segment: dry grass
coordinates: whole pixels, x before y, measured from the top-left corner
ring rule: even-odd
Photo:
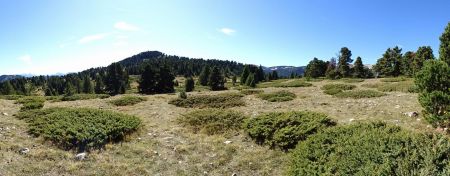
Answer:
[[[0,112],[6,112],[8,116],[0,115],[0,175],[205,175],[230,175],[234,173],[241,175],[282,175],[288,162],[288,155],[281,151],[268,149],[270,147],[257,145],[242,132],[232,136],[220,135],[209,136],[204,134],[194,134],[176,122],[177,117],[194,109],[181,108],[167,103],[178,96],[174,94],[144,96],[149,100],[132,106],[116,107],[108,102],[116,97],[101,99],[82,100],[66,102],[46,102],[44,108],[55,107],[86,107],[110,110],[120,112],[139,117],[144,125],[138,133],[128,138],[122,144],[116,145],[106,144],[106,150],[89,152],[85,161],[75,161],[73,151],[65,151],[44,142],[42,138],[35,138],[28,135],[26,122],[12,117],[20,110],[20,105],[16,104],[11,100],[0,100]],[[270,112],[302,111],[307,110],[324,113],[341,125],[358,121],[366,121],[379,120],[398,125],[415,131],[434,131],[423,121],[421,115],[413,119],[402,114],[411,111],[421,112],[422,109],[417,100],[417,93],[387,92],[386,96],[362,99],[338,98],[324,94],[319,87],[334,82],[325,80],[320,82],[312,82],[314,86],[306,87],[272,88],[274,87],[263,88],[264,92],[272,92],[285,89],[298,95],[308,95],[288,102],[277,102],[273,103],[262,100],[253,95],[249,95],[242,98],[247,106],[233,107],[234,110],[253,117],[263,113]],[[200,92],[193,92],[188,96],[197,95],[217,95],[216,92],[204,91]],[[30,152],[25,155],[20,155],[18,151],[24,147],[29,148]],[[363,82],[370,84],[380,83],[380,79],[370,79]],[[359,91],[362,83],[354,83]],[[224,144],[228,140],[233,143]],[[238,92],[232,90],[223,92]]]

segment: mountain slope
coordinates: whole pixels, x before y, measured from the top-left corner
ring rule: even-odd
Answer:
[[[289,77],[291,74],[292,73],[299,75],[303,75],[305,71],[306,67],[307,66],[301,66],[297,67],[293,66],[274,66],[272,67],[265,67],[263,68],[265,72],[266,73],[270,73],[274,71],[277,71],[278,75],[284,77]]]

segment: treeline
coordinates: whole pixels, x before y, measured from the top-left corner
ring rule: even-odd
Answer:
[[[29,78],[20,78],[0,83],[0,94],[5,95],[10,95],[14,94],[23,95],[39,94],[41,92],[48,96],[66,95],[84,93],[96,93],[101,94],[105,93],[113,95],[125,93],[129,86],[128,75],[142,75],[149,64],[156,67],[165,66],[170,74],[177,75],[183,75],[187,77],[199,76],[204,67],[210,68],[215,67],[220,68],[220,71],[224,76],[229,78],[242,72],[244,65],[233,61],[195,59],[191,59],[186,57],[170,56],[157,51],[147,51],[125,59],[117,63],[114,63],[107,67],[92,68],[78,73],[73,73],[62,76],[37,76]]]

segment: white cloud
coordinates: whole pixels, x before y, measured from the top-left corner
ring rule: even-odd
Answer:
[[[128,31],[136,31],[140,30],[140,28],[134,25],[121,21],[122,22],[118,22],[114,24],[114,27],[119,30]]]
[[[84,37],[77,41],[81,44],[83,44],[91,42],[98,40],[104,39],[106,37],[110,35],[110,33],[100,33],[102,34],[98,34],[87,36]]]
[[[229,35],[230,36],[235,34],[237,32],[233,29],[227,28],[223,28],[219,30],[221,32],[226,35]]]
[[[31,65],[32,63],[32,57],[28,54],[18,57],[18,61],[19,60],[23,62],[28,65]]]

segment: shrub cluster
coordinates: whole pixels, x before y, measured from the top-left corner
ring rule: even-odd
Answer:
[[[263,93],[264,91],[260,89],[244,89],[240,90],[241,93],[245,95],[250,95]]]
[[[44,97],[34,96],[26,96],[28,97],[23,97],[16,100],[16,104],[22,104],[21,111],[25,111],[35,109],[39,109],[43,108],[44,104],[46,100]]]
[[[283,91],[279,91],[271,93],[263,93],[258,95],[258,97],[264,100],[271,102],[279,102],[290,101],[296,98],[296,95],[293,93],[288,91],[282,90]]]
[[[389,78],[384,78],[379,81],[383,82],[396,82],[407,81],[408,79],[404,77],[393,77]]]
[[[313,85],[310,83],[305,82],[304,80],[297,79],[295,80],[279,80],[271,82],[261,83],[263,84],[259,84],[256,86],[260,88],[275,87],[308,87]]]
[[[366,80],[359,78],[344,78],[340,80],[346,83],[356,83],[363,82]]]
[[[98,98],[103,99],[108,98],[111,96],[107,94],[74,94],[76,95],[65,96],[61,98],[61,101],[74,101],[81,100],[96,99]]]
[[[327,84],[321,87],[321,88],[324,92],[326,94],[330,95],[334,95],[342,92],[346,90],[351,90],[357,87],[355,85],[345,84]]]
[[[232,93],[221,93],[223,94],[213,95],[204,95],[190,96],[185,99],[181,98],[178,98],[170,100],[169,103],[179,107],[190,108],[227,108],[232,107],[243,106],[246,104],[245,103],[242,99],[243,95],[242,94]]]
[[[312,135],[319,132],[328,127],[334,126],[336,124],[324,114],[306,111],[301,111],[299,112],[274,112],[261,115],[255,118],[245,120],[244,124],[244,128],[252,139],[253,139],[259,144],[265,144],[274,147],[278,147],[284,150],[290,149],[295,147],[299,141],[303,141]]]
[[[381,83],[363,84],[360,86],[370,88],[375,88],[379,91],[386,92],[398,92],[413,93],[417,92],[417,88],[412,81],[401,81],[403,82],[387,83]]]
[[[76,109],[72,108],[49,108],[51,109],[34,110],[22,112],[17,115],[18,119],[23,119],[29,123],[29,131],[32,135],[41,136],[45,139],[50,141],[65,149],[71,149],[75,148],[81,151],[88,150],[92,148],[100,148],[109,142],[117,142],[124,139],[123,138],[127,135],[137,130],[141,123],[141,120],[137,117],[114,112],[85,108]]]
[[[198,132],[210,135],[227,133],[231,132],[236,131],[242,128],[243,121],[246,117],[241,113],[229,110],[217,109],[204,109],[200,110],[196,110],[192,112],[185,114],[181,116],[177,119],[178,122],[191,130],[196,133]]]
[[[435,136],[415,133],[403,130],[399,127],[379,122],[373,122],[375,123],[355,124],[327,129],[322,133],[315,135],[300,143],[292,153],[290,166],[288,170],[288,175],[448,175],[450,168],[448,161],[450,154],[450,142],[447,137],[441,136]]]
[[[121,98],[110,101],[110,103],[116,106],[125,106],[134,105],[141,102],[146,101],[147,99],[143,97],[133,96],[132,96],[129,95],[121,97]]]
[[[333,96],[335,96],[339,98],[352,98],[356,99],[365,98],[371,98],[385,96],[386,94],[384,93],[372,90],[354,90],[350,91],[345,91],[338,93]]]

